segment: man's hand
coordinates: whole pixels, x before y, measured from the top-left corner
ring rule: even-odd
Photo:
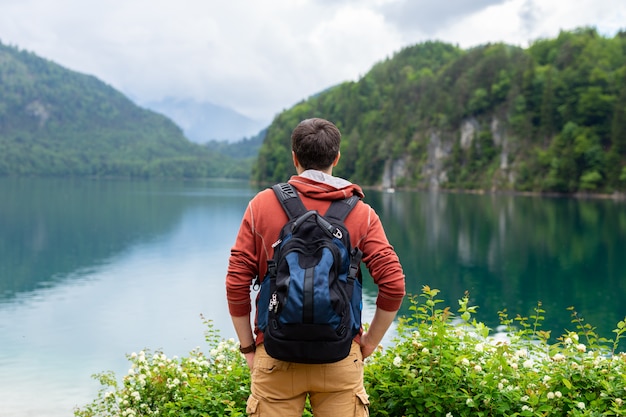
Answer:
[[[256,352],[249,352],[251,353],[244,354],[245,359],[246,359],[249,370],[252,372],[253,368],[255,353]]]
[[[381,342],[383,337],[395,318],[397,311],[392,312],[376,308],[372,321],[367,331],[362,334],[361,339],[361,351],[363,355],[363,359],[371,355]]]
[[[371,343],[370,341],[369,332],[365,332],[361,335],[360,342],[361,350],[363,358],[364,359],[371,355],[378,347],[378,343]]]

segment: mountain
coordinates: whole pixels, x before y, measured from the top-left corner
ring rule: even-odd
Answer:
[[[213,140],[204,144],[205,147],[217,153],[239,160],[240,164],[242,159],[248,161],[250,169],[257,156],[267,133],[265,129],[250,138],[245,138],[239,141],[235,142],[217,141]]]
[[[232,159],[188,140],[178,126],[166,117],[138,106],[122,94],[93,76],[77,73],[29,52],[0,44],[0,175],[73,176],[177,177],[248,176]]]
[[[197,143],[206,143],[212,140],[234,142],[258,134],[267,124],[254,120],[230,109],[207,102],[200,102],[189,99],[178,99],[168,98],[161,101],[144,103],[141,105],[167,116],[183,129],[185,136]]]
[[[626,189],[626,32],[620,32],[612,38],[601,37],[594,28],[580,28],[572,31],[562,31],[555,39],[538,39],[527,48],[498,43],[464,49],[442,42],[425,42],[405,48],[386,60],[378,63],[358,81],[344,83],[299,103],[276,117],[270,126],[253,169],[253,179],[261,184],[282,181],[294,172],[288,150],[290,133],[300,120],[311,117],[322,117],[335,122],[342,131],[341,160],[334,173],[367,186],[494,191],[514,191],[554,193],[624,193]]]

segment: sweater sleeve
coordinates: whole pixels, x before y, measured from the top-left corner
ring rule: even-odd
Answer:
[[[236,240],[234,245],[231,249],[226,278],[226,292],[228,305],[231,316],[238,317],[248,315],[251,311],[251,306],[250,289],[252,281],[258,274],[258,264],[254,241],[253,220],[251,207],[250,203],[244,214]]]
[[[358,245],[363,252],[363,261],[378,288],[378,293],[376,301],[376,305],[383,310],[390,311],[397,311],[401,306],[405,293],[405,276],[398,257],[394,249],[388,240],[380,219],[373,209],[369,208],[369,217],[367,233],[364,238]]]

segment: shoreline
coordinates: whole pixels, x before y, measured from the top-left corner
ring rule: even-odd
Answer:
[[[458,194],[493,195],[505,195],[531,197],[564,198],[570,198],[582,200],[593,200],[597,199],[610,200],[621,202],[626,201],[626,192],[614,192],[610,194],[604,193],[579,192],[573,193],[541,192],[531,191],[499,190],[469,189],[453,189],[441,188],[385,187],[379,186],[363,186],[360,188],[385,192],[406,191],[417,192],[415,191],[426,192],[438,192]]]

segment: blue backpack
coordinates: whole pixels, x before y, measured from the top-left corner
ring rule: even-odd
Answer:
[[[359,200],[358,196],[332,202],[324,216],[313,210],[309,211],[304,207],[295,188],[286,182],[272,186],[274,191],[289,219],[282,229],[278,240],[274,245],[274,257],[268,261],[268,271],[262,282],[257,303],[257,326],[264,334],[264,346],[269,355],[280,360],[301,363],[328,363],[338,361],[348,356],[353,338],[357,335],[361,327],[362,289],[360,266],[362,252],[357,248],[351,249],[349,233],[343,222],[346,217]]]

